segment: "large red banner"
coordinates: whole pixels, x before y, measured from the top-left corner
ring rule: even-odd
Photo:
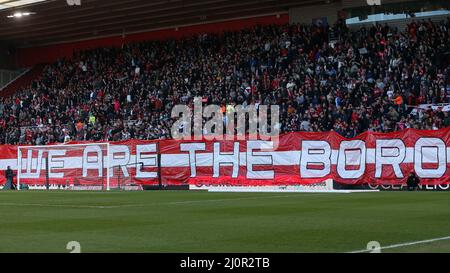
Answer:
[[[392,133],[379,133],[367,132],[351,139],[347,139],[334,132],[318,133],[302,132],[283,134],[276,143],[269,140],[182,140],[160,140],[152,141],[132,140],[110,143],[107,149],[104,144],[74,146],[70,143],[65,145],[30,148],[21,148],[21,153],[18,158],[18,146],[0,146],[0,168],[4,170],[8,166],[17,171],[19,161],[22,166],[20,172],[24,183],[42,183],[46,175],[46,167],[50,172],[50,183],[58,183],[76,176],[87,179],[100,179],[108,174],[112,177],[119,175],[141,185],[154,185],[161,181],[163,185],[178,185],[191,183],[204,184],[248,185],[288,185],[317,183],[329,179],[345,184],[386,184],[393,185],[404,184],[410,172],[414,171],[424,184],[433,185],[450,183],[450,127],[441,130],[429,131],[411,129]],[[94,155],[100,158],[108,158],[110,167],[115,166],[115,171],[105,172],[104,164],[88,159]],[[45,153],[51,154],[47,168],[38,157],[46,157]],[[5,179],[3,171],[0,175],[0,184],[4,183]]]

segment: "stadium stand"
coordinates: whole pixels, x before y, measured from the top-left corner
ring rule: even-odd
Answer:
[[[403,31],[382,24],[350,31],[343,21],[338,21],[332,28],[309,25],[260,26],[240,31],[220,34],[201,34],[177,40],[155,41],[125,45],[121,48],[102,48],[77,53],[70,59],[62,59],[44,67],[39,79],[12,95],[0,99],[0,144],[43,144],[73,140],[94,140],[159,139],[170,138],[171,109],[174,104],[192,105],[194,96],[201,96],[205,104],[219,104],[225,106],[240,104],[276,104],[281,106],[281,128],[283,132],[298,131],[335,131],[346,137],[352,137],[364,131],[389,132],[410,128],[427,129],[439,129],[450,125],[449,113],[439,109],[417,109],[417,104],[436,104],[449,102],[447,91],[450,69],[440,56],[450,50],[450,19],[438,23],[422,20],[414,21]],[[329,44],[329,31],[338,39]]]

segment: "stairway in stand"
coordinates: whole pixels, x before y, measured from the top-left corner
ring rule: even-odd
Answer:
[[[5,86],[1,89],[0,90],[0,96],[3,97],[7,97],[12,95],[18,91],[21,88],[25,87],[29,85],[35,80],[41,76],[43,70],[45,65],[41,64],[38,64],[21,75]]]

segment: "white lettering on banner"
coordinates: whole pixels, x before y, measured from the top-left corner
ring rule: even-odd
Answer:
[[[355,179],[359,178],[364,175],[366,163],[366,146],[364,141],[358,140],[353,140],[349,141],[343,141],[340,143],[340,147],[338,155],[337,168],[337,172],[341,178],[348,179]],[[351,166],[359,166],[359,169],[355,170],[347,170],[346,167],[350,165]]]
[[[195,177],[197,176],[196,171],[196,151],[203,151],[207,148],[205,143],[183,143],[181,144],[180,145],[180,151],[189,152],[189,162],[191,173],[190,177]]]
[[[415,145],[414,152],[414,168],[418,176],[422,178],[440,178],[445,174],[446,170],[446,164],[447,160],[446,155],[446,147],[444,141],[438,138],[419,138]],[[423,163],[437,163],[438,165],[437,169],[435,168],[423,168]]]
[[[308,178],[319,178],[324,177],[330,174],[331,170],[331,147],[329,143],[325,141],[301,141],[302,145],[300,161],[300,171],[301,177]],[[314,169],[308,168],[308,164],[313,165],[311,164],[322,166],[324,167],[321,169]]]
[[[123,177],[129,177],[129,173],[127,168],[126,165],[131,163],[130,160],[130,150],[128,146],[126,145],[111,145],[110,148],[110,167],[118,168],[118,166],[120,166],[120,170],[118,170],[122,172]],[[114,171],[114,170],[110,173],[110,177],[116,176],[117,175]]]
[[[274,170],[258,171],[253,170],[253,165],[262,165],[273,166],[273,159],[271,153],[261,151],[256,153],[252,151],[257,149],[264,150],[272,150],[275,144],[271,141],[256,141],[247,141],[247,152],[246,156],[247,170],[247,179],[274,179]]]
[[[381,178],[382,176],[383,165],[391,165],[397,178],[403,178],[404,176],[399,165],[404,161],[406,153],[406,149],[405,145],[403,141],[399,139],[376,139],[376,146],[375,167],[376,169],[375,174],[375,178]]]
[[[49,150],[48,153],[48,172],[49,178],[62,178],[64,177],[64,173],[55,173],[51,171],[54,169],[63,169],[65,166],[64,162],[64,158],[60,158],[66,155],[66,150]]]
[[[95,145],[91,146],[86,146],[83,151],[83,177],[87,177],[88,175],[88,170],[97,170],[98,177],[102,177],[103,175],[103,152],[100,146],[96,146]],[[94,156],[90,155],[93,153],[97,154]],[[93,174],[89,174],[90,177]]]
[[[28,151],[27,149],[26,168],[26,172],[23,172],[20,173],[21,178],[39,178],[40,174],[41,169],[42,171],[42,166],[43,150],[38,150],[38,155],[37,159],[33,159],[33,150],[29,149]],[[22,151],[20,148],[18,151],[19,155],[20,163],[19,167],[22,172],[22,164],[23,160],[22,155]],[[33,168],[37,171],[33,172],[32,173]],[[37,164],[33,164],[34,161]]]
[[[239,161],[240,163],[239,156],[240,156],[239,149],[239,142],[234,142],[233,145],[233,152],[227,152],[221,153],[221,147],[220,143],[214,143],[214,147],[213,166],[213,177],[217,178],[218,177],[220,176],[220,166],[233,166],[232,176],[233,178],[237,178],[239,173]]]
[[[141,163],[143,164],[138,164],[136,168],[136,178],[154,178],[158,177],[158,176],[157,172],[153,172],[143,171],[143,167],[157,167],[157,153],[156,155],[157,149],[156,144],[152,143],[153,144],[137,145],[136,146],[136,161],[137,163]],[[148,153],[152,153],[153,154],[148,154]]]

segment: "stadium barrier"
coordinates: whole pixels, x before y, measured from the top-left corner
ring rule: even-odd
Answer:
[[[184,141],[170,140],[132,140],[104,143],[71,143],[60,145],[34,146],[16,146],[6,145],[0,146],[0,170],[9,166],[18,173],[17,179],[26,185],[42,187],[49,183],[53,187],[95,186],[103,189],[113,185],[114,181],[128,181],[121,186],[133,185],[141,187],[157,186],[161,187],[191,185],[268,186],[288,186],[321,183],[328,179],[347,185],[401,185],[405,183],[410,172],[414,171],[421,180],[422,185],[435,185],[448,184],[450,180],[450,127],[441,130],[429,131],[410,129],[404,131],[391,133],[380,133],[366,132],[352,139],[347,139],[334,132],[319,133],[303,132],[290,133],[281,135],[276,146],[273,141],[257,140],[188,140]],[[0,175],[0,186],[5,183],[3,171]]]

